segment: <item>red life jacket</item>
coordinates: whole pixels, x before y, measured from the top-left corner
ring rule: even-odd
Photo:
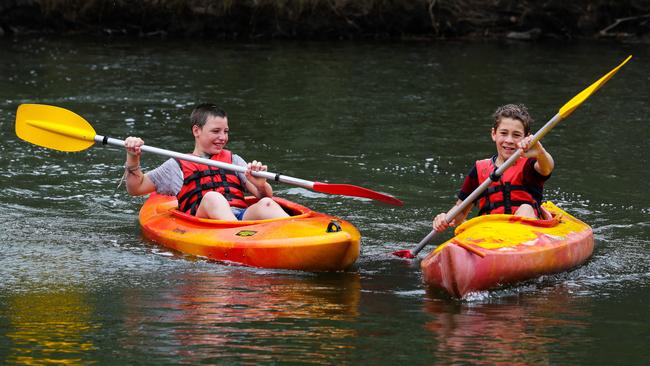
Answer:
[[[523,184],[524,167],[529,158],[522,157],[517,160],[515,164],[506,169],[498,181],[492,182],[479,198],[479,215],[488,214],[513,214],[522,204],[530,204],[534,209],[538,217],[540,217],[540,206],[541,202],[537,201],[529,189]],[[479,185],[487,179],[496,168],[492,159],[484,159],[476,162],[476,166]]]
[[[207,192],[214,191],[222,194],[228,201],[231,206],[246,208],[248,206],[244,199],[244,189],[238,176],[233,172],[203,164],[177,159],[183,173],[183,185],[177,196],[180,211],[195,215],[198,208],[203,197]],[[226,163],[232,164],[232,152],[224,149],[222,149],[220,153],[211,157],[210,159]]]

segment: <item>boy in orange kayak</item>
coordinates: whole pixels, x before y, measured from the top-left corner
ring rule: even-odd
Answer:
[[[518,149],[522,149],[524,153],[515,163],[506,170],[498,181],[492,183],[478,200],[479,215],[488,214],[504,213],[533,218],[545,218],[540,206],[542,201],[543,185],[550,176],[554,168],[554,160],[539,141],[530,147],[532,136],[530,132],[530,126],[533,121],[525,106],[521,105],[508,104],[498,108],[494,114],[494,124],[491,131],[491,136],[496,145],[497,153],[492,158],[477,161],[466,177],[458,195],[456,206],[460,205],[464,200],[502,164],[515,153]],[[440,213],[433,219],[433,228],[440,233],[450,226],[455,226],[463,222],[471,211],[471,205],[449,222],[445,221],[447,213]]]
[[[273,191],[265,178],[255,177],[250,172],[267,170],[267,166],[257,161],[248,164],[240,157],[224,148],[228,141],[229,126],[226,113],[213,104],[200,104],[192,112],[190,118],[191,128],[195,141],[195,148],[191,155],[247,167],[246,173],[234,172],[184,160],[170,159],[155,169],[145,174],[140,169],[141,146],[145,143],[139,137],[128,137],[125,141],[126,155],[126,190],[132,195],[143,195],[155,191],[160,194],[177,196],[180,210],[198,217],[222,220],[258,220],[290,216],[272,199]],[[245,192],[249,192],[259,199],[257,203],[248,206],[244,199]]]

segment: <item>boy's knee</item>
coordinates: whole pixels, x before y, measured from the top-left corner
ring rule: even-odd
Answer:
[[[266,207],[270,207],[270,206],[275,204],[275,203],[272,198],[268,197],[262,197],[258,202],[261,206]]]
[[[224,196],[220,193],[213,191],[209,192],[208,192],[204,195],[203,200],[207,200],[209,202],[218,202],[226,200]]]
[[[535,211],[532,205],[526,204],[522,204],[517,210],[514,215],[520,216],[531,217],[535,217]]]

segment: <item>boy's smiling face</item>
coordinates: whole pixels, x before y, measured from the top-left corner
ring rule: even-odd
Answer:
[[[494,142],[495,140],[498,156],[498,161],[501,163],[511,157],[518,149],[517,145],[525,136],[523,123],[517,119],[513,119],[508,117],[502,117],[498,126],[494,129],[492,129],[491,135]]]
[[[193,133],[195,137],[197,148],[201,151],[195,151],[203,154],[212,155],[218,154],[228,142],[228,133],[229,135],[228,121],[226,117],[222,117],[208,116],[206,123],[202,128],[196,125],[193,126]]]

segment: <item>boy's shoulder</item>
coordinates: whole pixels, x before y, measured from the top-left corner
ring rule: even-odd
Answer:
[[[236,165],[247,165],[246,161],[239,155],[233,152],[232,155],[232,163]]]

